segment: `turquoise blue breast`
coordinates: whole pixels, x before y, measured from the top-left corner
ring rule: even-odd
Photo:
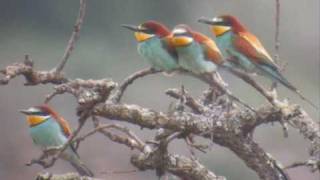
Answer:
[[[59,125],[54,119],[50,118],[44,122],[40,124],[30,128],[30,133],[34,143],[42,148],[46,148],[52,146],[60,146],[64,144],[67,140],[67,139],[64,135]]]
[[[230,66],[237,68],[239,68],[247,72],[254,72],[256,69],[255,64],[254,64],[244,55],[238,51],[236,49],[233,44],[234,37],[232,32],[230,31],[222,35],[217,37],[216,40],[216,42],[220,50],[225,58],[229,58],[232,56],[230,55],[237,57],[237,58],[239,61],[233,63],[233,62],[227,61],[226,60],[225,65]]]
[[[160,38],[156,37],[154,37],[150,39],[139,43],[138,46],[138,51],[141,56],[148,61],[148,62],[153,68],[157,70],[170,71],[174,70],[178,68],[177,60],[165,49],[165,45]]]
[[[204,54],[202,47],[199,43],[193,42],[189,45],[185,46],[176,48],[178,53],[179,59],[179,65],[183,68],[192,72],[196,74],[209,73],[211,73],[215,71],[217,67],[214,63],[209,60],[207,60]]]

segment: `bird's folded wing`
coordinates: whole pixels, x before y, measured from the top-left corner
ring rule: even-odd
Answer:
[[[216,44],[213,40],[209,39],[207,40],[202,42],[201,44],[204,50],[206,57],[206,59],[208,59],[212,61],[214,63],[218,65],[222,63],[223,59],[222,55]]]
[[[68,137],[71,135],[72,131],[67,121],[63,118],[58,116],[58,117],[55,118],[62,129],[65,136]]]
[[[261,43],[257,38],[257,37],[252,34],[248,33],[240,33],[235,37],[234,41],[234,45],[237,50],[245,55],[254,61],[254,63],[263,64],[265,64],[277,67],[277,66],[272,58],[266,50]]]

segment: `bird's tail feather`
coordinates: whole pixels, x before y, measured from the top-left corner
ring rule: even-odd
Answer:
[[[271,68],[268,66],[260,66],[263,71],[267,73],[267,74],[272,76],[273,79],[275,79],[283,85],[294,92],[303,100],[309,104],[316,109],[319,109],[312,101],[307,98],[294,86],[280,73],[278,69],[272,68]]]
[[[75,168],[80,175],[83,176],[93,177],[94,175],[92,171],[87,167],[86,166],[84,163],[80,161],[81,160],[77,158],[77,159],[72,160],[74,161],[69,161],[71,165]]]

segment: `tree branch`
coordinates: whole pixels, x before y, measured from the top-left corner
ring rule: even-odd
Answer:
[[[217,176],[212,172],[207,170],[204,166],[197,161],[196,160],[192,160],[186,157],[178,155],[173,155],[169,154],[169,155],[165,157],[166,165],[165,169],[169,172],[181,178],[181,179],[202,180],[225,180],[225,177]],[[141,170],[155,169],[159,166],[158,163],[159,163],[158,158],[156,154],[153,154],[148,156],[141,154],[137,155],[135,155],[131,157],[131,163],[137,167]]]
[[[66,48],[62,58],[57,66],[53,71],[58,74],[62,71],[67,61],[71,54],[74,49],[76,43],[80,36],[80,34],[81,26],[82,26],[85,15],[86,7],[86,0],[80,0],[79,13],[74,26],[74,30],[68,42],[68,44]]]
[[[185,104],[192,109],[195,113],[200,114],[204,112],[204,106],[201,104],[196,100],[188,94],[186,93],[187,92],[183,93],[177,89],[168,89],[166,92],[166,94],[176,99],[186,98],[184,99],[186,100]]]
[[[6,68],[1,70],[0,73],[4,75],[4,76],[5,77],[0,79],[0,85],[5,85],[9,83],[11,79],[12,79],[18,76],[24,76],[26,81],[24,85],[29,86],[33,85],[34,86],[40,84],[45,84],[50,83],[55,84],[59,84],[64,83],[69,81],[65,78],[63,74],[59,73],[56,73],[52,71],[38,71],[34,70],[33,63],[34,62],[30,59],[29,55],[26,55],[23,63],[15,63],[6,67]]]
[[[103,180],[101,179],[94,178],[83,176],[78,175],[80,174],[74,173],[68,173],[59,175],[57,174],[53,174],[45,172],[46,173],[39,173],[36,177],[35,179],[38,180]]]
[[[109,98],[114,102],[120,102],[121,99],[125,90],[126,90],[129,85],[133,83],[136,79],[141,78],[148,75],[158,73],[162,71],[158,71],[152,68],[149,68],[141,70],[137,72],[136,72],[125,79],[123,83],[119,86],[119,88],[116,93],[115,92],[112,98]]]

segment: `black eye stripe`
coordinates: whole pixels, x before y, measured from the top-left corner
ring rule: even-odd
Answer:
[[[155,34],[155,31],[152,29],[146,28],[148,29],[143,30],[144,33],[149,34]]]
[[[186,33],[179,33],[174,35],[178,37],[181,36],[179,37],[184,36],[191,37],[192,39],[192,35],[190,33],[184,32]]]
[[[45,116],[47,116],[50,114],[43,112],[34,112],[30,114],[34,115]]]
[[[220,22],[215,22],[215,25],[224,26],[231,26],[231,23],[228,21],[222,21]]]

